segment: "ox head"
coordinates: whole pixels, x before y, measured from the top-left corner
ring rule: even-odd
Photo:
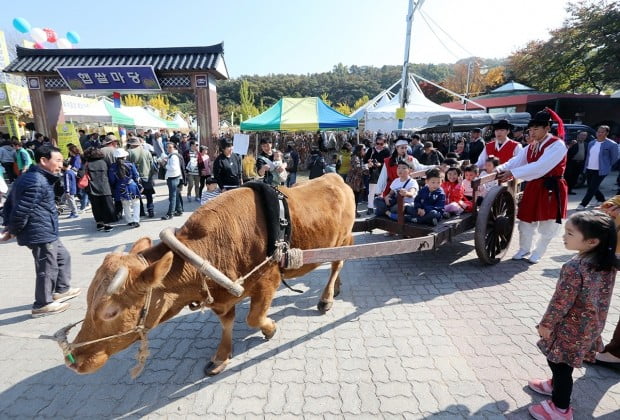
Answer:
[[[138,254],[151,246],[151,239],[143,238],[136,242],[128,254],[116,251],[106,256],[102,264],[97,270],[88,290],[87,299],[87,311],[82,327],[71,346],[78,346],[72,348],[71,353],[73,357],[72,363],[66,362],[69,367],[79,373],[93,373],[104,365],[110,356],[126,348],[139,339],[138,332],[132,332],[139,322],[141,311],[145,307],[148,291],[161,288],[163,279],[171,269],[173,258],[173,252],[166,252],[158,261],[148,262]],[[160,320],[162,308],[151,304],[145,327],[152,328]],[[96,340],[102,340],[93,343],[79,346],[79,344]]]

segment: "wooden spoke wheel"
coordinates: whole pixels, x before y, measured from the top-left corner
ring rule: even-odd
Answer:
[[[475,230],[475,247],[478,258],[485,264],[490,265],[497,264],[505,254],[509,246],[511,240],[514,227],[516,212],[516,204],[513,196],[506,186],[496,186],[487,193],[481,205],[477,215]]]

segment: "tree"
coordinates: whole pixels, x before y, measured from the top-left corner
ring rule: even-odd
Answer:
[[[600,1],[583,1],[577,4],[569,3],[568,9],[569,15],[561,28],[552,31],[549,41],[532,41],[509,57],[508,71],[518,80],[540,90],[552,92],[595,93],[614,90],[620,88],[620,69],[617,65],[620,61],[620,2]]]
[[[355,102],[352,108],[355,110],[359,109],[361,107],[367,103],[368,103],[370,99],[369,99],[368,95],[364,95],[356,101]]]
[[[243,116],[244,120],[259,114],[259,112],[254,102],[254,95],[247,80],[242,80],[239,91],[240,101],[240,112]]]
[[[134,94],[130,94],[123,96],[122,101],[124,105],[129,106],[143,106],[144,102],[143,98],[138,95]]]
[[[349,116],[352,112],[351,108],[346,104],[342,103],[338,103],[334,108],[334,109],[342,114]]]
[[[170,105],[166,97],[165,97],[161,95],[156,96],[149,99],[148,104],[160,111],[160,115],[164,116],[168,115],[171,109],[170,110]]]
[[[328,97],[329,95],[325,92],[320,95],[321,100],[329,106],[333,105],[332,104],[332,102]]]

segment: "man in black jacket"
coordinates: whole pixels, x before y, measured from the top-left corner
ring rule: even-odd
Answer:
[[[58,238],[58,215],[54,198],[54,184],[59,181],[63,161],[63,157],[59,149],[52,146],[45,145],[35,149],[35,160],[38,164],[33,166],[15,182],[4,207],[3,218],[6,226],[0,239],[5,241],[17,236],[18,245],[28,247],[32,252],[35,264],[36,276],[35,301],[32,308],[32,317],[38,317],[64,312],[70,305],[64,301],[80,295],[80,289],[70,287],[71,275],[71,256]]]
[[[481,134],[481,129],[477,128],[471,129],[471,138],[469,144],[469,156],[470,162],[475,163],[478,161],[479,156],[485,148],[485,142]]]
[[[238,154],[233,152],[233,143],[231,139],[227,138],[222,138],[220,141],[220,153],[213,163],[213,176],[217,182],[221,191],[231,190],[242,185],[242,167],[241,158]]]

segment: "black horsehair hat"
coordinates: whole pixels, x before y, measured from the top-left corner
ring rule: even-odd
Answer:
[[[551,114],[548,112],[543,110],[535,114],[534,118],[531,119],[528,124],[528,128],[534,126],[550,126],[552,122],[551,118]]]
[[[506,119],[502,119],[493,125],[493,129],[495,130],[502,129],[511,130],[513,127],[513,125],[509,123]]]

